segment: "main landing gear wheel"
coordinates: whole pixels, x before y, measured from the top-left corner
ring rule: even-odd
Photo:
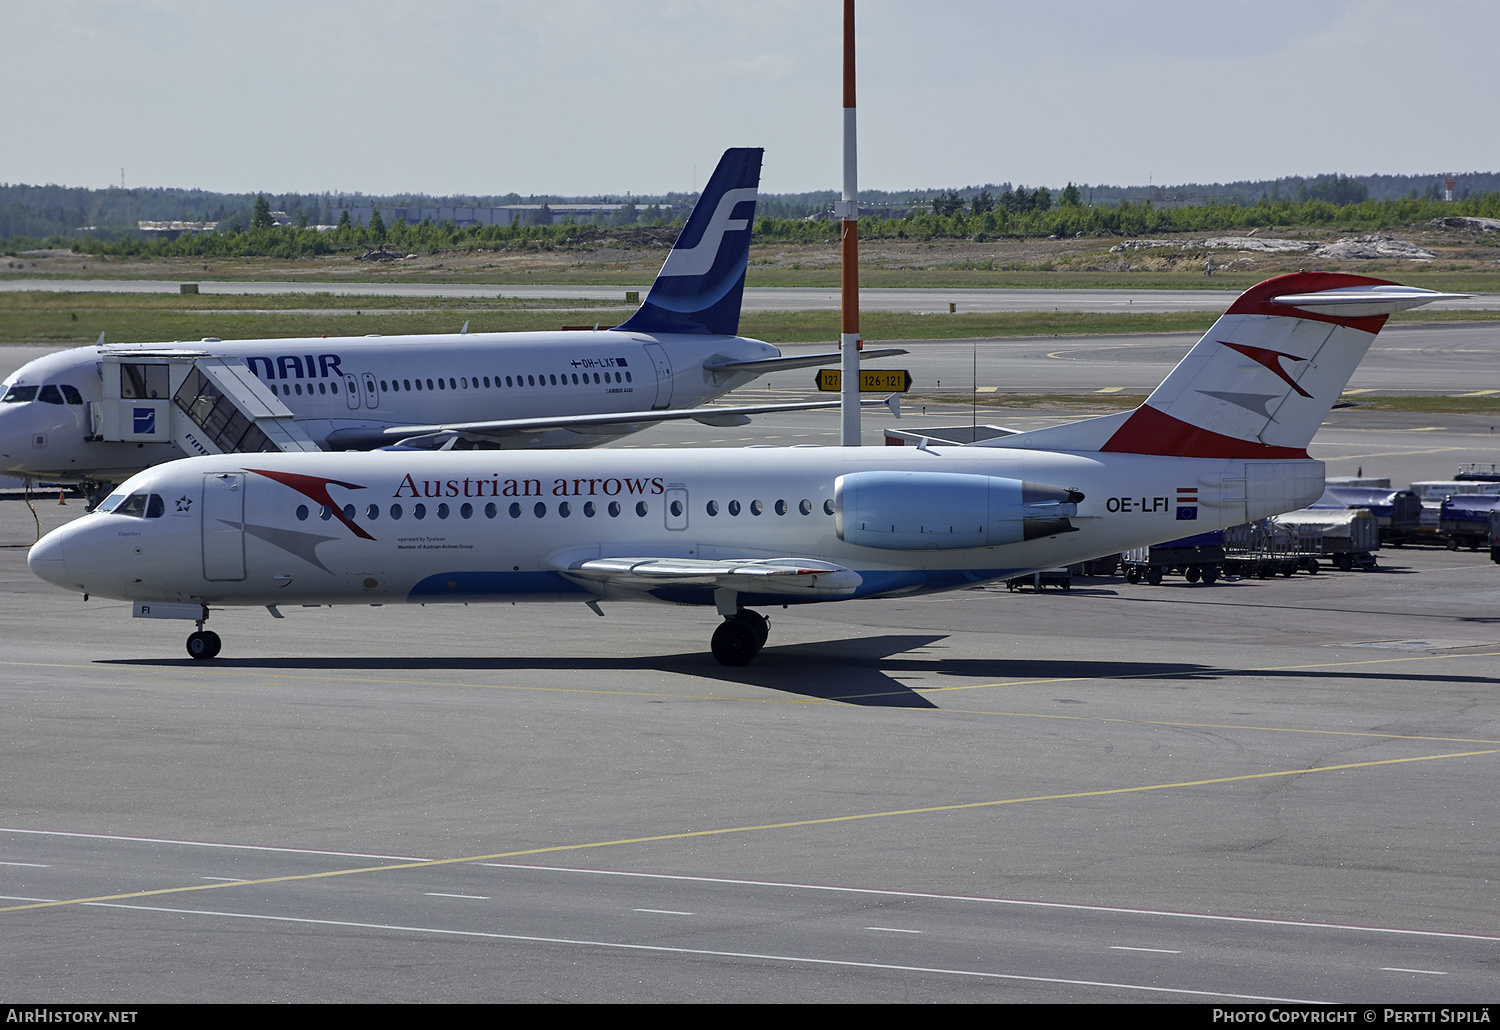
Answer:
[[[726,618],[712,634],[711,649],[716,659],[722,664],[728,666],[744,666],[752,660],[766,642],[769,632],[768,619],[755,612],[743,610],[733,616]]]
[[[222,644],[219,635],[212,631],[199,631],[191,634],[187,639],[186,646],[189,656],[196,660],[206,660],[214,658],[219,654]]]

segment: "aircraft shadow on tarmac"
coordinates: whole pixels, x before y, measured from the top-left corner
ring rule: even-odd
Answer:
[[[941,707],[901,680],[919,677],[930,690],[951,677],[955,686],[985,684],[985,689],[1002,690],[1009,685],[1026,688],[1028,700],[1048,681],[1101,685],[1112,683],[1129,690],[1129,681],[1152,680],[1216,682],[1228,676],[1250,675],[1327,683],[1389,681],[1413,684],[1495,684],[1500,678],[1475,675],[1414,674],[1408,670],[1386,673],[1363,668],[1347,670],[1329,668],[1243,669],[1173,661],[1083,661],[1069,659],[944,658],[940,654],[910,655],[948,639],[947,634],[887,634],[765,647],[753,665],[737,668],[722,667],[705,652],[633,657],[545,656],[452,657],[220,658],[213,666],[234,670],[357,672],[483,671],[550,671],[607,674],[611,672],[664,672],[737,683],[818,700],[873,707],[936,708]],[[192,660],[119,659],[102,661],[98,665],[204,668]]]

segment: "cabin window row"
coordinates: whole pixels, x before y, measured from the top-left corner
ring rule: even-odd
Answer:
[[[596,372],[503,376],[504,388],[520,388],[544,386],[574,385],[621,383],[633,383],[631,372],[610,372]],[[491,380],[491,376],[460,377],[388,380],[380,380],[381,392],[420,391],[424,390],[492,389],[501,388],[502,377],[497,375]]]
[[[455,507],[443,502],[430,509],[425,503],[413,503],[409,509],[396,502],[383,511],[376,503],[364,507],[363,516],[370,523],[385,517],[397,521],[408,516],[416,520],[423,520],[431,513],[443,521],[456,513],[460,519],[469,520],[479,513],[488,519],[496,519],[503,509],[494,502],[486,503],[481,510],[467,501]],[[590,500],[579,505],[566,501],[558,502],[553,509],[545,502],[539,501],[529,506],[534,518],[544,518],[552,511],[561,518],[568,518],[577,510],[586,518],[593,518],[602,512],[613,518],[618,517],[626,510],[617,500],[601,506]],[[757,517],[766,513],[766,505],[757,498],[743,505],[736,499],[728,502],[722,509],[731,517],[738,517],[744,512]],[[334,509],[324,504],[315,511],[306,505],[299,505],[295,513],[298,521],[305,521],[314,516],[325,521],[334,517]],[[503,511],[512,519],[520,519],[528,508],[519,502],[511,502]],[[770,506],[777,516],[786,516],[792,510],[788,501],[779,498]],[[641,499],[633,505],[634,514],[642,518],[650,513],[650,504]],[[675,518],[680,518],[685,510],[682,501],[674,499],[669,502],[669,512]],[[813,513],[813,502],[803,498],[796,506],[801,515],[808,516]],[[705,507],[706,514],[715,518],[722,511],[718,501],[709,500]],[[355,505],[344,505],[340,513],[345,520],[352,520],[359,512]],[[821,504],[825,514],[834,515],[834,502],[830,498]]]
[[[513,502],[503,509],[494,502],[486,503],[481,509],[467,501],[455,507],[443,502],[430,509],[425,503],[413,503],[409,509],[398,503],[394,503],[384,510],[377,504],[367,505],[362,513],[366,521],[373,522],[385,517],[395,521],[408,517],[421,521],[431,514],[443,521],[455,514],[466,521],[481,513],[486,519],[495,519],[503,512],[513,519],[520,519],[527,510],[520,502]],[[620,517],[627,509],[617,500],[601,506],[590,500],[578,505],[565,501],[557,503],[554,510],[546,502],[537,501],[528,508],[535,518],[544,518],[552,509],[559,517],[568,518],[578,510],[585,518],[592,518],[604,511],[610,517]],[[328,520],[334,517],[334,509],[325,505],[314,510],[305,505],[299,505],[295,514],[299,521],[305,521],[312,517]],[[638,517],[649,515],[650,505],[643,500],[634,503],[633,510]],[[359,513],[357,507],[351,504],[343,507],[340,513],[345,520],[352,520]]]
[[[404,379],[380,380],[381,393],[423,391],[436,391],[501,388],[502,376],[489,376]],[[503,377],[504,388],[521,388],[553,385],[584,385],[592,384],[634,383],[630,371],[617,372],[567,373]],[[279,386],[281,396],[313,396],[314,383],[295,383],[270,384],[274,393]],[[5,401],[36,399],[37,387],[15,387],[3,397]],[[317,380],[316,385],[318,395],[341,394],[338,380]],[[63,404],[62,397],[52,398],[58,388],[48,386],[40,399],[53,403]],[[81,398],[73,388],[64,386],[69,403],[82,404]]]
[[[752,499],[743,508],[739,499],[732,499],[722,508],[730,517],[738,517],[746,510],[752,516],[761,516],[766,510],[764,503],[759,499]],[[778,498],[771,506],[777,516],[786,516],[790,510],[788,501]],[[813,502],[805,498],[797,503],[797,511],[804,516],[812,514]],[[718,500],[709,500],[705,507],[706,514],[712,517],[717,517],[721,510]],[[835,510],[832,499],[828,499],[823,502],[822,507],[825,514],[833,515]]]

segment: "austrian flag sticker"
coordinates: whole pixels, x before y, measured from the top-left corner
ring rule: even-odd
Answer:
[[[1176,519],[1180,521],[1189,520],[1196,520],[1198,515],[1198,489],[1194,487],[1179,487],[1176,491]]]

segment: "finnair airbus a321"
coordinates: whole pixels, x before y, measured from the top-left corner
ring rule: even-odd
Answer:
[[[837,352],[787,357],[772,345],[737,335],[762,156],[760,148],[726,151],[641,307],[621,325],[607,330],[227,341],[206,340],[194,345],[109,345],[74,349],[37,359],[15,372],[0,388],[0,474],[84,485],[101,498],[112,484],[151,465],[193,454],[274,449],[247,419],[207,412],[202,422],[220,446],[184,450],[168,432],[169,397],[186,411],[224,400],[177,384],[201,385],[202,377],[172,379],[168,360],[191,363],[194,355],[228,360],[255,373],[239,377],[266,409],[287,412],[309,449],[369,449],[416,437],[492,448],[585,447],[616,439],[660,420],[691,418],[713,425],[744,425],[752,414],[837,403],[699,407],[766,372],[835,363]],[[107,433],[105,375],[110,360],[123,364],[113,385],[115,403],[125,405],[121,431]],[[864,358],[902,354],[905,350],[864,351]]]
[[[1066,564],[1298,508],[1322,494],[1323,465],[1306,454],[1309,442],[1390,313],[1452,296],[1353,275],[1299,272],[1265,281],[1242,294],[1139,409],[966,446],[906,448],[807,448],[247,455],[189,459],[154,468],[131,479],[92,513],[48,535],[30,551],[29,565],[40,577],[67,589],[135,602],[135,615],[197,620],[187,651],[196,659],[215,656],[221,640],[202,626],[212,606],[297,604],[488,602],[637,600],[715,607],[722,620],[711,637],[714,656],[729,666],[749,662],[767,639],[767,620],[753,608],[947,590]]]

